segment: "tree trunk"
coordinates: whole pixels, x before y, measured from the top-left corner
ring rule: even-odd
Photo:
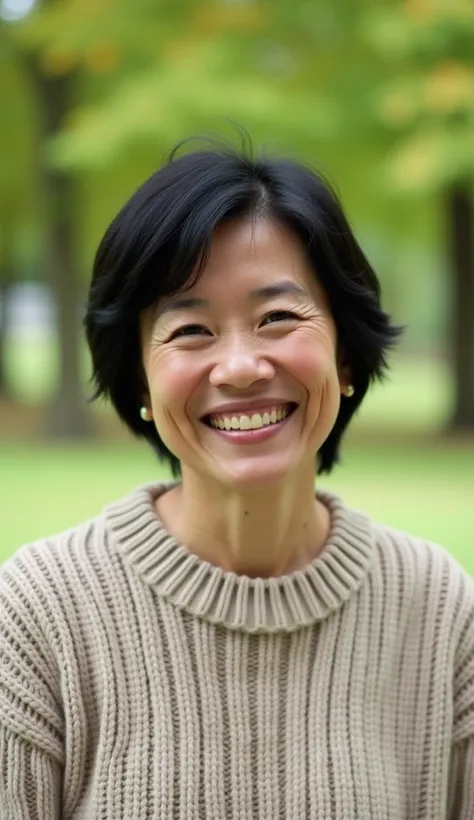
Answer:
[[[455,380],[455,390],[453,414],[449,424],[452,431],[474,431],[474,206],[470,183],[460,183],[452,186],[448,193],[447,204],[448,229],[450,249],[450,255],[452,262],[452,315],[451,324],[452,358]]]
[[[6,376],[5,357],[6,340],[7,330],[7,301],[9,288],[4,269],[5,265],[4,260],[0,264],[0,398],[7,398],[9,391]]]
[[[75,249],[75,212],[76,194],[73,176],[47,166],[39,159],[40,200],[44,217],[45,274],[55,300],[59,374],[57,392],[47,411],[46,424],[46,434],[59,437],[84,437],[90,433],[89,417],[80,375],[80,342],[81,338],[80,305],[81,296]],[[58,132],[72,104],[74,81],[73,75],[50,76],[43,74],[35,61],[30,63],[30,72],[33,76],[42,124],[42,144]]]
[[[8,301],[13,280],[13,267],[14,263],[13,258],[10,225],[7,224],[7,220],[3,219],[2,253],[0,260],[0,397],[4,399],[10,398],[10,392],[6,372],[6,342],[8,330]]]

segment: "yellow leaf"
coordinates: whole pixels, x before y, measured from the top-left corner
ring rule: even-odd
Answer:
[[[427,77],[424,86],[424,100],[426,108],[431,112],[440,113],[448,113],[459,108],[474,104],[474,75],[468,66],[460,62],[453,61],[440,63]]]
[[[472,21],[474,17],[474,8],[472,0],[404,0],[402,7],[405,15],[417,24],[430,23],[438,24],[450,19],[459,21],[462,20]]]
[[[89,48],[84,56],[85,65],[94,73],[106,73],[115,69],[119,62],[119,48],[112,42],[103,41],[95,43]]]
[[[419,140],[412,143],[396,155],[391,164],[390,175],[397,186],[406,190],[422,188],[431,182],[437,171],[439,164],[439,157],[438,152],[433,144],[426,144],[424,140]]]
[[[434,1],[436,0],[404,0],[403,7],[407,16],[416,21],[427,22],[438,16],[439,10],[439,4]]]
[[[397,88],[388,92],[379,103],[379,112],[382,118],[388,125],[395,126],[405,126],[414,119],[417,111],[417,106],[411,89],[401,89]]]
[[[265,23],[268,16],[267,11],[261,4],[251,3],[224,3],[209,2],[201,6],[193,21],[192,27],[196,35],[215,36],[225,29],[244,30],[255,29],[260,27]]]

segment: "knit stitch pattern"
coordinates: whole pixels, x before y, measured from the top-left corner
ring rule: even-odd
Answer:
[[[0,571],[0,819],[7,820],[355,820],[474,820],[474,582],[442,547],[375,523],[331,493],[318,491],[318,496],[331,510],[332,528],[323,552],[308,566],[283,578],[252,579],[224,571],[200,559],[169,535],[155,514],[154,499],[171,484],[144,485],[91,520],[62,534],[22,547]]]

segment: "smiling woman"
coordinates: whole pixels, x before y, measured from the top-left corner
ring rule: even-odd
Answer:
[[[315,456],[330,433],[339,409],[341,392],[347,391],[350,375],[348,366],[337,362],[336,330],[323,290],[313,275],[300,238],[283,225],[261,217],[229,220],[215,230],[205,267],[185,301],[165,298],[142,313],[142,360],[147,387],[142,400],[149,406],[162,442],[179,460],[184,482],[195,498],[204,485],[204,471],[213,479],[213,501],[221,503],[229,488],[275,492],[275,485],[284,480],[288,492],[291,476],[296,500],[302,482],[310,487],[314,479]],[[194,537],[192,547],[198,552]]]
[[[85,323],[98,395],[108,397],[125,424],[172,466],[176,481],[143,485],[84,524],[51,539],[24,546],[3,568],[0,586],[2,685],[0,692],[0,815],[12,820],[150,818],[267,818],[472,820],[474,809],[474,583],[441,547],[376,523],[334,494],[314,488],[316,475],[331,472],[338,461],[344,433],[372,382],[387,372],[387,354],[402,331],[381,308],[379,282],[353,235],[336,197],[316,173],[296,163],[216,147],[173,157],[130,200],[108,229],[97,252]]]

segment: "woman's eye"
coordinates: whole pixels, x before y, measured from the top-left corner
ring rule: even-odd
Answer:
[[[172,339],[183,337],[199,335],[208,335],[209,331],[204,327],[196,324],[187,325],[177,329],[172,333],[171,338]]]
[[[293,313],[289,311],[278,310],[280,311],[274,311],[268,314],[263,320],[262,324],[271,324],[275,322],[289,320],[295,320],[299,318]]]

